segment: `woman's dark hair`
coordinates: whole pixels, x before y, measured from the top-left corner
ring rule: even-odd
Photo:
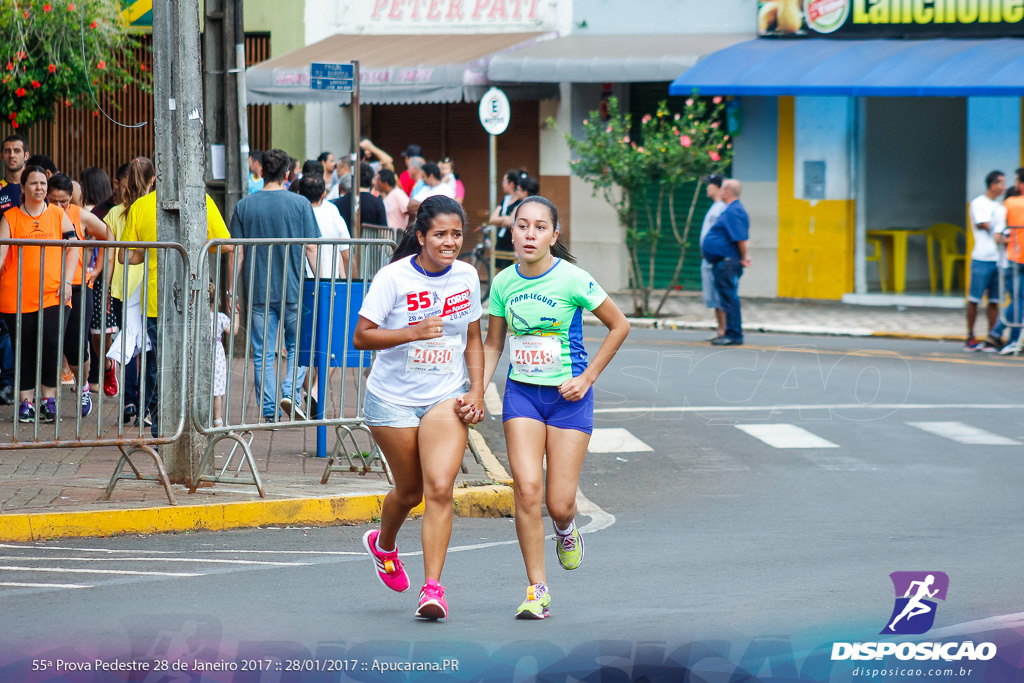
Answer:
[[[39,166],[25,164],[27,165],[23,168],[21,177],[23,184],[27,179],[29,174],[34,173],[40,173],[46,176],[46,172],[45,169]]]
[[[33,165],[27,165],[22,169],[21,180],[21,184],[24,185],[24,184],[32,173],[37,173],[42,174],[46,179],[46,172],[42,167]],[[21,198],[22,205],[23,204],[26,196],[22,191]]]
[[[87,205],[97,205],[111,197],[112,193],[112,187],[109,177],[105,171],[97,167],[92,166],[85,169],[82,172],[80,181],[83,195],[83,202]]]
[[[372,166],[366,162],[360,162],[359,172],[361,191],[367,191],[371,187],[374,179],[375,173]]]
[[[514,185],[518,183],[519,179],[526,176],[528,174],[522,169],[513,169],[508,171],[505,175],[505,180],[510,183]]]
[[[48,192],[57,191],[64,191],[69,193],[69,196],[73,191],[73,182],[69,177],[62,173],[58,173],[53,175],[49,178],[47,190]]]
[[[525,198],[517,205],[513,214],[513,225],[519,212],[525,205],[534,203],[540,204],[547,209],[550,215],[552,224],[557,232],[561,233],[557,209],[551,201],[544,197],[537,195],[533,195]],[[575,258],[568,250],[560,238],[552,245],[551,250],[552,255],[573,264],[577,262]]]
[[[539,182],[534,178],[530,176],[524,176],[517,179],[516,184],[520,189],[527,193],[528,196],[535,196],[539,194]]]
[[[289,169],[289,156],[282,150],[274,148],[263,153],[262,162],[262,174],[267,183],[282,183]]]
[[[454,215],[460,218],[464,231],[466,226],[466,215],[461,205],[454,199],[441,195],[434,195],[424,200],[418,210],[414,224],[407,229],[404,237],[395,252],[391,261],[393,263],[401,259],[414,254],[418,255],[423,250],[416,235],[421,234],[425,235],[431,228],[435,218],[442,215]]]

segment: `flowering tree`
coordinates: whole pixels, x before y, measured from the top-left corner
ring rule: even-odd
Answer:
[[[134,50],[140,44],[121,17],[119,0],[0,0],[0,74],[0,113],[14,128],[54,118],[56,103],[95,108],[94,98],[135,83],[150,93],[151,76],[144,64],[136,61]]]
[[[657,315],[678,282],[686,252],[695,210],[702,188],[701,177],[727,169],[732,151],[731,141],[720,124],[724,110],[722,99],[717,97],[709,101],[695,96],[686,100],[683,112],[671,115],[666,101],[660,103],[656,112],[641,119],[640,140],[631,140],[632,116],[621,112],[616,98],[609,99],[608,120],[603,122],[595,110],[585,122],[581,140],[566,136],[568,144],[575,157],[570,163],[574,173],[592,185],[595,195],[599,194],[615,209],[620,225],[625,229],[625,242],[629,258],[629,278],[635,316]],[[654,309],[649,305],[654,286],[658,245],[666,237],[664,221],[666,204],[670,234],[680,247],[680,254],[669,286]],[[680,186],[694,180],[697,185],[684,217],[677,212],[675,193]],[[645,281],[640,259],[645,252],[649,260]],[[645,228],[640,226],[641,211],[646,217]]]

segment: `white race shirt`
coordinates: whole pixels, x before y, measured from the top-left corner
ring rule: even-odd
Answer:
[[[1001,202],[989,198],[986,194],[982,194],[970,202],[970,214],[974,239],[974,245],[971,255],[971,260],[986,261],[999,261],[998,247],[993,236],[1002,232],[1006,226],[1006,210]],[[991,232],[977,227],[978,223],[988,223]]]
[[[442,316],[445,336],[433,341],[438,348],[430,348],[423,342],[402,345],[378,351],[367,380],[367,390],[387,402],[407,406],[428,406],[459,389],[467,378],[464,356],[470,323],[478,321],[482,314],[479,277],[476,270],[466,262],[456,260],[450,269],[437,275],[421,272],[411,256],[383,267],[375,276],[358,314],[384,329],[401,329],[432,316]]]
[[[319,206],[312,208],[320,231],[320,236],[325,239],[350,239],[350,235],[347,225],[334,204],[325,201]],[[335,262],[337,267],[335,271],[341,278],[341,253],[349,249],[349,245],[340,245],[335,249],[335,245],[326,245],[319,248],[320,278],[329,280],[333,275],[331,266],[332,256],[337,255]],[[304,259],[307,279],[313,279],[313,273],[308,261]]]

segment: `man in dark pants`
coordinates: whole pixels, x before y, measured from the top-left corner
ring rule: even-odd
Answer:
[[[742,320],[738,286],[744,268],[752,266],[752,262],[748,255],[749,217],[739,200],[741,188],[739,181],[731,179],[723,182],[719,197],[727,206],[712,226],[704,240],[702,249],[704,258],[711,264],[715,290],[718,295],[726,319],[725,334],[712,339],[711,344],[718,346],[739,345],[743,344]]]

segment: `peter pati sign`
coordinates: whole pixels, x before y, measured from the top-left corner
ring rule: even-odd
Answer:
[[[432,29],[445,32],[461,29],[514,31],[518,30],[531,31],[552,29],[557,21],[559,2],[564,4],[569,0],[343,0],[337,2],[338,32],[377,33],[400,32],[404,29]]]
[[[759,0],[758,31],[761,36],[817,36],[858,38],[881,37],[985,37],[1024,36],[1024,0]]]

